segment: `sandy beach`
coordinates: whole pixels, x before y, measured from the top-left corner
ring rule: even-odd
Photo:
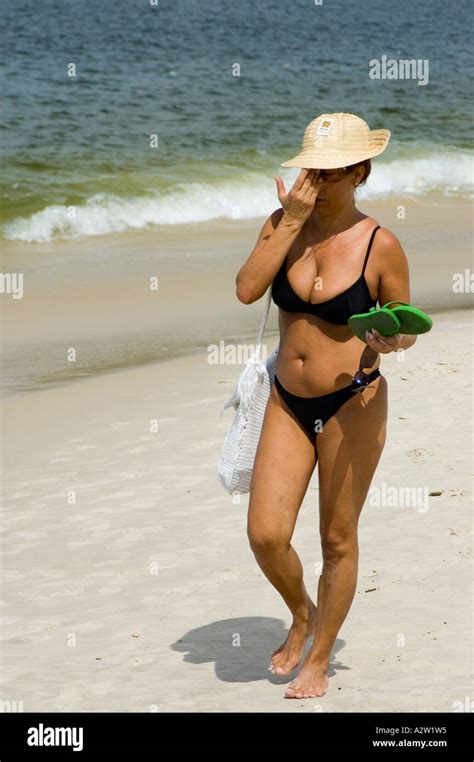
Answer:
[[[388,440],[360,521],[360,563],[356,597],[333,650],[328,693],[321,699],[284,700],[285,686],[297,673],[281,679],[268,672],[269,655],[283,641],[290,622],[286,606],[258,568],[246,538],[246,495],[236,504],[217,481],[217,458],[232,412],[219,415],[241,372],[239,366],[209,365],[206,351],[9,397],[3,401],[2,430],[3,498],[2,700],[22,702],[23,711],[298,712],[460,711],[471,694],[471,552],[472,380],[472,313],[462,309],[436,313],[433,331],[421,338],[400,363],[395,355],[383,356],[381,366],[389,385]],[[315,594],[321,557],[318,533],[318,486],[316,469],[300,513],[293,542],[302,559],[308,589]],[[394,487],[399,496],[405,487],[418,497],[407,505],[390,504],[386,497]],[[274,335],[267,344],[270,352],[277,342]]]

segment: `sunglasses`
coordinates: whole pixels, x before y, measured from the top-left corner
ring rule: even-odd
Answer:
[[[364,371],[360,370],[352,377],[352,382],[350,387],[351,391],[355,392],[359,392],[366,388],[370,382],[368,375]]]
[[[334,173],[330,173],[324,170],[320,170],[319,175],[319,180],[323,180],[325,182],[330,183],[334,183],[339,181],[347,175],[347,169],[345,166],[341,171]]]
[[[352,378],[352,382],[350,388],[352,392],[359,392],[366,388],[370,382],[368,374],[363,371],[363,367],[373,367],[378,353],[368,346],[366,346],[361,356],[358,370]]]

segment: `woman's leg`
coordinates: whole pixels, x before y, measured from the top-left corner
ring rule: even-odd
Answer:
[[[323,561],[323,570],[319,581],[317,619],[315,638],[299,674],[286,691],[286,698],[301,698],[324,695],[328,685],[327,673],[333,644],[350,608],[356,588],[358,564],[358,541],[357,534],[358,520],[385,443],[387,412],[387,382],[382,375],[361,393],[341,406],[335,415],[327,421],[317,439],[320,494],[320,527]]]
[[[277,674],[286,674],[292,671],[300,661],[308,635],[314,632],[316,610],[304,585],[302,564],[291,542],[298,513],[317,461],[313,446],[273,384],[264,417],[251,481],[248,517],[248,535],[251,548],[260,567],[270,582],[280,593],[292,613],[293,623],[285,643],[272,654],[271,667]]]

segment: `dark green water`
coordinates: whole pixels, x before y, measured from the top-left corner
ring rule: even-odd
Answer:
[[[296,154],[306,124],[321,112],[350,111],[364,118],[372,128],[387,127],[393,132],[390,146],[375,163],[366,195],[443,193],[469,195],[472,191],[472,94],[470,36],[474,15],[471,0],[370,1],[324,0],[322,7],[305,0],[225,3],[208,0],[159,0],[158,6],[127,0],[76,1],[70,0],[24,0],[2,3],[2,96],[1,134],[2,169],[0,186],[2,235],[27,242],[103,234],[152,225],[167,225],[225,217],[252,218],[270,212],[275,206],[274,173],[290,179],[295,171],[279,168],[279,162]],[[428,60],[427,82],[369,78],[369,61],[382,58]],[[158,135],[158,147],[150,147],[150,135]],[[68,76],[68,64],[75,64],[75,76]]]

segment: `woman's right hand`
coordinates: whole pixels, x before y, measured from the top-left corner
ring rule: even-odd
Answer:
[[[302,168],[295,181],[290,191],[286,192],[283,180],[278,176],[275,177],[277,188],[278,198],[286,216],[303,225],[313,211],[315,203],[322,186],[322,182],[319,179],[320,170],[314,169]]]

